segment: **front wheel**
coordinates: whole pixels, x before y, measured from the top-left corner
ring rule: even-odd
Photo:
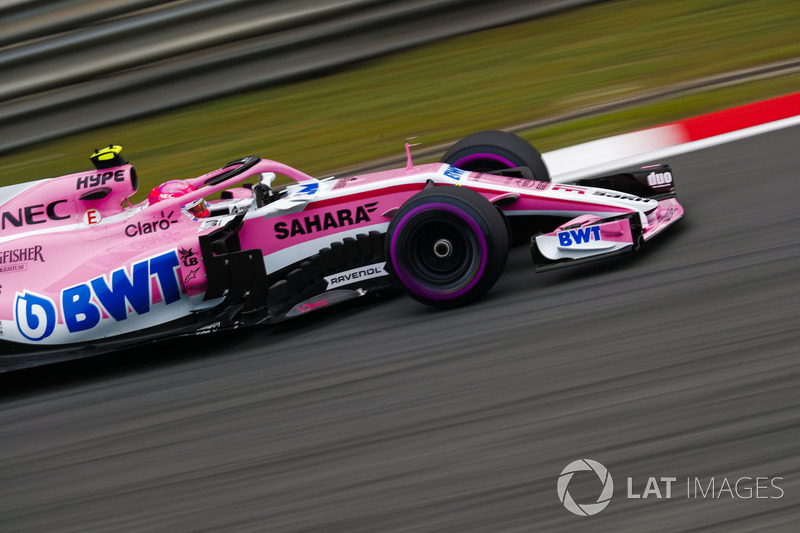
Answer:
[[[533,179],[540,181],[550,181],[550,175],[539,151],[526,140],[509,132],[490,130],[472,134],[455,143],[442,157],[443,162],[468,171],[485,172],[492,172],[521,167],[527,167],[531,172]]]
[[[437,186],[422,191],[403,204],[390,223],[385,243],[390,272],[395,280],[412,298],[429,305],[439,307],[453,307],[464,304],[486,293],[500,277],[507,259],[509,248],[509,237],[502,213],[479,194],[471,190],[454,186]]]

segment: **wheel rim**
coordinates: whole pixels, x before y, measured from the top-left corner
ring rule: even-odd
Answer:
[[[428,221],[420,220],[410,228],[407,237],[412,244],[406,261],[406,265],[410,272],[426,284],[451,284],[461,279],[475,267],[474,254],[470,254],[471,249],[477,245],[476,239],[472,236],[461,235],[454,221],[444,220],[440,218],[427,217]]]
[[[418,207],[406,214],[396,227],[391,244],[393,266],[396,274],[408,289],[422,296],[434,299],[453,299],[465,294],[478,283],[486,267],[487,249],[484,235],[475,220],[462,210],[449,204],[432,203]]]
[[[433,252],[436,257],[441,259],[447,258],[452,255],[453,249],[453,243],[443,237],[434,243],[433,248]]]
[[[466,170],[480,172],[484,172],[518,167],[519,165],[507,158],[494,153],[473,153],[460,158],[451,164],[456,167]]]

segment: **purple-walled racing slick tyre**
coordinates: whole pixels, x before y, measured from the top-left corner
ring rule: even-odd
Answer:
[[[443,162],[468,171],[487,172],[497,171],[511,168],[528,167],[531,171],[535,180],[542,181],[550,181],[550,175],[540,153],[529,142],[514,134],[502,131],[490,130],[472,134],[462,139],[448,149],[442,159]]]
[[[504,268],[509,250],[509,237],[502,212],[473,190],[455,186],[438,186],[423,190],[403,204],[390,223],[385,243],[388,269],[397,284],[405,289],[410,296],[423,303],[438,307],[453,307],[464,304],[486,293],[499,278]]]

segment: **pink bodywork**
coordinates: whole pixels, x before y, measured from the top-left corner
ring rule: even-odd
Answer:
[[[635,201],[590,197],[591,188],[556,184],[464,171],[439,163],[356,176],[320,181],[285,164],[263,159],[245,172],[216,185],[206,185],[206,181],[236,168],[235,164],[186,181],[198,189],[184,197],[168,199],[153,205],[127,203],[135,188],[135,170],[129,165],[71,175],[0,189],[0,340],[61,344],[90,341],[132,332],[182,317],[214,304],[203,300],[207,284],[198,238],[219,228],[205,219],[195,219],[181,207],[262,172],[287,176],[295,183],[280,200],[246,214],[239,236],[242,249],[260,249],[268,273],[285,267],[342,238],[373,230],[385,232],[394,213],[403,203],[432,182],[436,186],[465,186],[500,204],[508,217],[539,214],[579,218],[568,224],[594,223],[600,218],[629,213],[642,217],[645,240],[682,216],[683,210],[675,199],[661,201],[647,217]],[[150,294],[110,295],[105,287],[134,285],[147,275]],[[605,240],[629,241],[632,237],[625,224],[609,223],[601,228]],[[45,324],[55,312],[55,325]],[[240,188],[233,197],[247,196]],[[66,313],[65,306],[82,312]],[[24,314],[25,325],[16,321]]]

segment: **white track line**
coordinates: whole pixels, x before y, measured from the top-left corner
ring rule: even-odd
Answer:
[[[551,160],[556,168],[552,175],[552,182],[565,183],[580,179],[614,172],[621,169],[648,163],[669,162],[664,159],[680,154],[691,152],[790,127],[800,125],[800,115],[691,142],[647,150],[621,157],[613,157],[624,150],[627,143],[638,145],[643,139],[645,145],[656,143],[650,137],[653,131],[661,128],[626,134],[590,142],[543,154],[546,163],[550,169]],[[585,164],[579,168],[565,169],[563,164],[565,160],[578,161]],[[669,138],[674,136],[672,132],[666,132],[665,144],[669,142]],[[602,154],[598,155],[598,148],[605,150],[606,158]],[[644,136],[638,140],[636,133]],[[559,171],[559,165],[563,170]]]

